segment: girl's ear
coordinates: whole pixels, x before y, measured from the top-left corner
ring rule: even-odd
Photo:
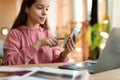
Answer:
[[[29,11],[29,8],[27,7],[26,6],[25,11],[28,15]]]

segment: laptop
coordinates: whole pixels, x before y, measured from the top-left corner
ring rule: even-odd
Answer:
[[[59,66],[60,69],[64,69],[75,70],[79,70],[77,71],[84,70],[88,70],[89,73],[92,74],[94,73],[94,69],[96,65],[97,61],[98,60],[90,61],[92,60],[88,61],[82,62],[72,64],[62,65]]]

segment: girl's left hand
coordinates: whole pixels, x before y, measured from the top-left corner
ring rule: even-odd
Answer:
[[[70,37],[67,41],[65,45],[65,49],[63,51],[60,55],[61,57],[66,58],[69,53],[75,49],[76,37],[74,34],[73,39]]]
[[[75,48],[76,39],[75,38],[75,34],[72,40],[71,36],[67,41],[66,44],[66,49],[68,53],[74,50]]]

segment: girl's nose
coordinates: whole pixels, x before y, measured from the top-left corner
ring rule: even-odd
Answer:
[[[42,12],[42,15],[46,15],[47,14],[47,10],[45,8]]]

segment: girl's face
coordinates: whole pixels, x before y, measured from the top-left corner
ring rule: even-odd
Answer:
[[[49,0],[36,0],[36,2],[30,7],[32,8],[28,8],[27,6],[26,10],[27,16],[27,21],[28,21],[34,24],[44,24],[45,21],[47,17],[48,13],[49,4]]]

